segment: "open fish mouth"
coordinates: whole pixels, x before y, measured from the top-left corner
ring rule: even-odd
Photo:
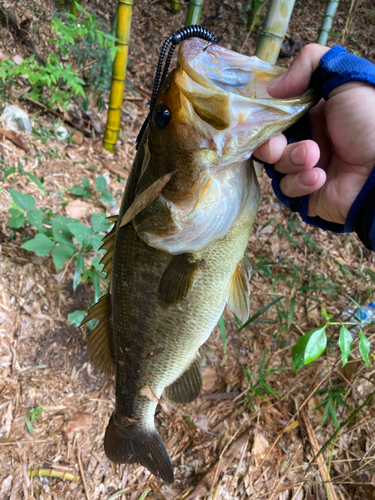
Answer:
[[[236,144],[237,161],[248,159],[253,149],[287,127],[317,102],[312,92],[294,98],[284,99],[272,99],[266,89],[269,83],[282,74],[286,69],[274,66],[255,57],[244,56],[217,45],[213,45],[197,38],[184,41],[180,48],[178,56],[181,71],[176,71],[174,80],[180,91],[189,102],[196,114],[204,123],[197,122],[197,128],[207,131],[207,125],[211,127],[210,131],[220,155],[228,151]],[[245,147],[247,153],[241,158],[241,146]]]

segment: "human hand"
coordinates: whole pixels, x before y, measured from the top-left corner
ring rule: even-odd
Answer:
[[[307,215],[311,217],[318,216],[328,221],[344,224],[350,208],[369,176],[375,165],[375,87],[361,82],[350,82],[334,89],[329,95],[328,101],[322,100],[309,112],[313,139],[288,145],[285,137],[281,134],[275,137],[255,150],[253,155],[261,160],[273,164],[276,171],[286,174],[280,181],[280,188],[284,195],[291,197],[310,195]],[[267,89],[270,95],[275,98],[282,98],[300,95],[307,90],[312,74],[319,64],[320,59],[330,49],[316,44],[311,44],[303,48],[287,72],[269,85]]]

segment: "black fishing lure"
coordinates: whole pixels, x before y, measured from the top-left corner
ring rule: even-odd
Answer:
[[[167,38],[163,44],[160,54],[155,74],[153,90],[150,105],[149,113],[137,137],[136,144],[136,149],[137,149],[147,125],[151,117],[156,101],[168,72],[170,63],[176,46],[183,41],[195,37],[200,38],[209,42],[217,44],[218,40],[208,29],[202,26],[193,25],[182,28]],[[164,123],[167,124],[169,120],[169,116],[165,113],[158,114],[158,122],[160,121],[161,129]],[[172,44],[170,47],[163,67],[163,63],[168,47],[171,42]]]

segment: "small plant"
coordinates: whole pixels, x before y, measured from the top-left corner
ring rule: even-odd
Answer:
[[[346,325],[355,324],[357,323],[345,323],[332,321],[333,316],[328,314],[324,309],[322,315],[326,322],[317,328],[310,331],[301,337],[297,342],[293,349],[292,353],[293,365],[295,372],[301,367],[312,362],[320,356],[325,351],[327,344],[327,336],[326,332],[327,328],[337,325],[340,326],[340,333],[338,342],[341,352],[341,356],[344,367],[347,362],[348,358],[352,351],[353,341],[352,335]],[[360,328],[359,333],[359,351],[366,364],[370,367],[370,361],[369,357],[371,344]]]
[[[52,253],[52,259],[57,270],[61,269],[68,260],[74,262],[75,266],[73,281],[73,290],[76,290],[79,283],[87,279],[93,283],[95,290],[95,302],[101,297],[100,281],[105,277],[101,271],[102,267],[99,263],[101,257],[95,257],[87,269],[84,257],[91,251],[102,254],[105,250],[99,250],[105,232],[111,227],[112,223],[108,222],[104,213],[91,215],[91,227],[81,223],[76,219],[63,216],[52,217],[51,213],[45,209],[35,209],[36,201],[33,196],[11,189],[9,191],[12,198],[9,211],[11,217],[8,221],[8,226],[17,229],[24,228],[27,223],[35,227],[37,231],[33,239],[28,239],[22,246],[26,250],[31,251],[42,257]],[[106,203],[114,204],[113,197],[106,191],[107,183],[103,176],[98,176],[95,182],[96,187],[100,194],[100,198]],[[83,183],[89,186],[87,178]]]
[[[343,407],[351,411],[353,411],[342,398],[341,396],[346,394],[347,390],[342,389],[321,388],[323,389],[317,389],[316,394],[326,394],[325,399],[314,408],[316,412],[319,408],[324,407],[324,411],[321,423],[323,427],[329,420],[331,418],[333,422],[336,430],[338,428],[337,411],[337,407],[341,405]]]
[[[25,424],[28,431],[32,436],[34,431],[32,424],[33,421],[39,417],[39,416],[42,412],[43,411],[41,406],[37,406],[28,410],[25,414]]]
[[[253,400],[256,396],[267,402],[269,401],[265,396],[265,394],[271,394],[278,399],[278,391],[276,391],[266,382],[266,378],[271,375],[280,371],[291,369],[288,367],[283,367],[275,369],[270,369],[263,373],[267,349],[265,349],[262,358],[258,371],[257,377],[254,376],[249,372],[245,366],[242,367],[248,383],[249,387],[248,393],[245,399],[239,402],[242,403],[247,400],[248,403],[254,412],[256,410]]]
[[[31,88],[27,95],[34,100],[40,101],[44,104],[52,108],[59,104],[62,108],[66,108],[69,103],[71,98],[71,94],[85,96],[83,88],[84,82],[72,68],[72,63],[64,64],[60,62],[56,54],[52,53],[47,57],[46,66],[40,65],[35,59],[34,55],[27,58],[19,65],[10,60],[6,60],[0,63],[0,72],[2,83],[7,85],[9,88],[19,84],[19,78],[23,77],[27,79]]]
[[[105,106],[101,95],[109,89],[112,67],[112,63],[116,54],[119,49],[115,44],[117,39],[107,31],[97,20],[94,15],[89,12],[76,2],[76,7],[80,14],[79,18],[72,14],[64,13],[65,23],[56,14],[51,23],[52,30],[56,33],[56,39],[51,40],[60,51],[63,57],[65,57],[70,54],[75,58],[79,67],[88,86],[97,94],[98,104],[99,108]],[[83,107],[87,107],[86,99]]]

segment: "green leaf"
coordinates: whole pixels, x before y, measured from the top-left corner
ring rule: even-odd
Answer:
[[[73,256],[74,252],[74,250],[72,247],[65,244],[61,244],[59,243],[54,247],[52,255],[53,261],[57,270],[61,268],[69,258]]]
[[[25,417],[25,424],[28,431],[31,435],[33,435],[33,431],[34,432],[32,424],[30,420],[29,412],[27,411],[26,410]]]
[[[322,317],[326,319],[328,320],[326,321],[328,321],[333,318],[333,315],[328,314],[326,310],[324,308],[322,311]]]
[[[244,323],[236,332],[236,333],[243,329],[244,328],[249,324],[253,322],[271,307],[279,302],[284,298],[286,298],[284,296],[280,296],[262,308]]]
[[[7,223],[8,226],[13,228],[17,228],[24,227],[26,223],[26,222],[25,218],[22,212],[16,209],[12,208],[11,207],[8,211],[11,215],[11,216]]]
[[[29,223],[38,229],[38,231],[43,231],[43,227],[42,223],[43,219],[43,211],[39,209],[33,209],[27,212],[27,218]]]
[[[69,218],[62,216],[56,216],[53,220],[52,224],[53,236],[56,242],[61,243],[72,243],[72,239],[73,237],[71,232],[68,227],[68,225],[79,221],[77,219]]]
[[[101,257],[95,257],[92,261],[92,266],[100,272],[101,272],[104,266],[104,265],[100,263]]]
[[[223,316],[221,316],[218,322],[219,329],[221,333],[223,345],[224,353],[226,352],[226,333],[224,320]]]
[[[90,188],[89,179],[85,177],[83,177],[81,178],[82,184],[82,185],[88,189]]]
[[[102,192],[100,199],[105,203],[111,206],[115,206],[115,202],[114,199],[110,193],[106,192]]]
[[[9,191],[11,195],[13,202],[23,210],[26,211],[30,210],[34,208],[36,202],[34,197],[28,194],[24,194],[16,190],[12,189],[9,190]]]
[[[92,234],[92,229],[87,226],[83,224],[77,223],[73,223],[68,225],[68,227],[71,232],[75,237],[78,244],[83,245],[81,246],[86,245],[90,238]]]
[[[350,332],[345,326],[346,325],[342,325],[340,329],[339,342],[339,346],[341,350],[341,357],[343,364],[343,366],[345,366],[348,360],[349,355],[351,354],[353,342],[352,336]]]
[[[93,250],[97,253],[105,253],[105,249],[99,250],[103,243],[102,240],[104,236],[105,235],[97,234],[93,234],[91,242]]]
[[[70,325],[75,324],[78,328],[86,316],[87,314],[86,312],[79,310],[77,310],[70,314],[68,314],[68,324]]]
[[[99,175],[95,180],[95,188],[96,190],[101,192],[105,190],[107,186],[107,182],[104,176],[103,175]]]
[[[52,249],[54,244],[52,240],[43,234],[37,233],[34,239],[28,241],[22,245],[22,248],[26,249],[26,250],[35,252],[39,256],[44,256],[48,254]]]
[[[370,364],[369,355],[371,346],[369,341],[362,331],[361,329],[359,332],[360,343],[359,344],[359,349],[362,356],[362,357],[367,365],[370,366]]]
[[[80,253],[77,257],[76,262],[76,266],[73,279],[73,291],[75,291],[78,285],[79,281],[81,275],[84,270],[84,260],[82,254]]]
[[[32,180],[45,195],[45,188],[40,180],[34,175],[28,172],[24,172],[24,174]]]
[[[93,214],[92,217],[92,227],[94,232],[97,233],[104,232],[108,230],[111,226],[113,223],[107,221],[106,214],[102,213],[100,214]]]
[[[312,362],[324,352],[327,344],[327,338],[325,332],[325,326],[322,326],[307,333],[299,339],[293,349],[292,356],[294,372],[297,372],[298,368]]]
[[[67,190],[72,194],[78,196],[82,196],[84,195],[86,191],[85,187],[84,187],[80,185],[77,185]]]
[[[43,410],[41,406],[36,406],[38,407],[31,408],[28,412],[30,419],[31,422],[37,418],[41,414]]]

